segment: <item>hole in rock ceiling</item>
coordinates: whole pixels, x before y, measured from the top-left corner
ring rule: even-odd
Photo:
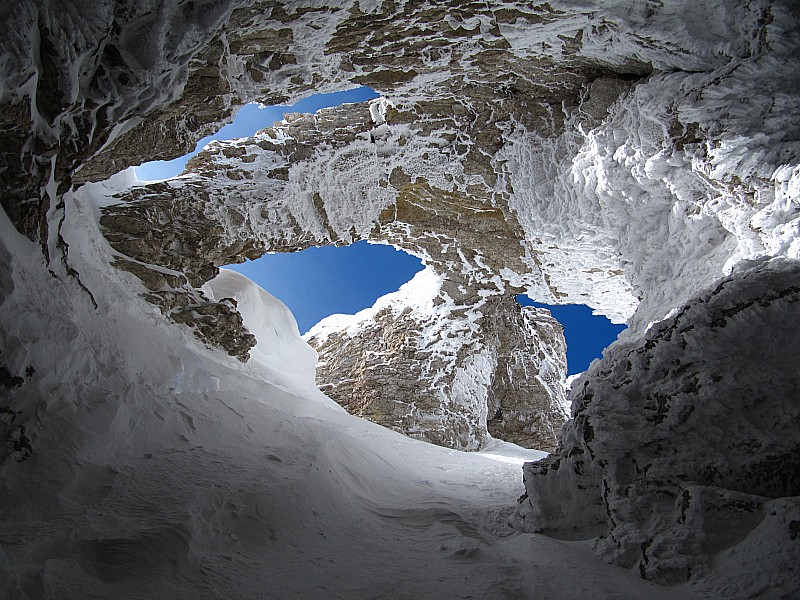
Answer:
[[[352,314],[372,306],[379,297],[397,290],[423,268],[420,260],[391,246],[360,241],[347,246],[337,247],[333,246],[313,247],[299,252],[267,254],[256,260],[226,267],[241,273],[279,299],[289,308],[295,317],[301,334],[305,333],[323,318],[333,314]]]
[[[420,260],[390,246],[359,242],[345,247],[318,247],[299,252],[267,254],[257,260],[226,267],[246,276],[286,304],[294,315],[302,335],[324,318],[332,314],[353,314],[372,305],[381,296],[395,291],[423,268]],[[184,170],[188,159],[197,154],[212,140],[226,140],[250,136],[280,120],[288,112],[313,113],[323,108],[339,106],[346,103],[363,102],[380,96],[369,87],[359,87],[347,91],[312,95],[290,106],[249,104],[238,110],[232,122],[214,134],[201,139],[193,152],[169,161],[152,161],[136,167],[136,177],[142,181],[157,181],[177,176]],[[591,309],[584,305],[548,305],[534,302],[524,295],[517,295],[520,305],[547,308],[563,326],[567,343],[568,375],[584,372],[594,358],[601,357],[603,349],[613,342],[625,326],[612,324],[606,317],[593,315]]]
[[[246,105],[237,111],[232,123],[224,126],[215,134],[202,138],[197,144],[193,152],[169,161],[155,161],[142,164],[136,168],[136,176],[141,181],[156,181],[170,178],[178,175],[184,170],[188,159],[197,154],[212,140],[227,140],[248,137],[282,119],[285,113],[313,113],[323,108],[335,107],[348,103],[364,102],[380,96],[369,87],[360,87],[346,91],[313,95],[290,106],[266,106],[254,103]]]
[[[562,324],[567,345],[568,376],[578,374],[586,370],[591,362],[596,358],[600,358],[604,349],[610,345],[627,326],[614,324],[605,316],[592,314],[592,309],[585,305],[550,305],[534,302],[527,295],[520,294],[516,297],[518,303],[523,306],[531,306],[548,309],[554,318]]]

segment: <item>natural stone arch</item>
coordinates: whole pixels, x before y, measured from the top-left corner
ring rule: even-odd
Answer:
[[[255,257],[265,251],[286,251],[321,244],[345,244],[361,239],[390,243],[419,256],[442,280],[430,301],[436,307],[421,321],[408,316],[414,311],[388,311],[380,335],[397,336],[399,330],[414,349],[410,354],[393,344],[371,348],[376,335],[330,336],[312,343],[321,353],[320,383],[341,403],[376,421],[412,435],[458,448],[479,449],[487,438],[488,426],[496,436],[542,448],[551,448],[565,416],[563,337],[560,326],[544,314],[518,307],[512,295],[523,290],[515,279],[525,274],[523,235],[513,216],[480,181],[448,190],[437,188],[420,175],[410,180],[415,160],[427,153],[448,154],[424,137],[422,146],[411,138],[415,132],[386,120],[392,107],[383,99],[321,111],[315,115],[297,115],[246,140],[216,143],[190,161],[186,173],[172,181],[134,186],[112,198],[116,203],[104,208],[101,224],[118,257],[115,264],[137,275],[150,290],[145,296],[174,320],[194,327],[201,338],[244,360],[254,342],[228,302],[210,302],[199,288],[214,276],[218,266]],[[362,357],[368,349],[381,353],[382,361],[366,370],[341,359],[341,352]],[[451,164],[450,179],[465,178],[459,163]],[[341,381],[361,381],[356,387],[337,385]],[[177,274],[165,277],[165,268]]]

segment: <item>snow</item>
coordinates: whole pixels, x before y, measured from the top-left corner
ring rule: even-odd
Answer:
[[[29,460],[3,462],[0,508],[5,516],[0,531],[1,588],[4,597],[216,598],[234,593],[238,598],[318,598],[392,597],[585,598],[588,593],[620,598],[686,598],[681,592],[660,589],[599,561],[582,547],[512,530],[505,523],[521,492],[520,463],[541,455],[498,442],[478,454],[462,453],[416,441],[344,413],[311,387],[313,351],[303,344],[285,307],[236,273],[224,272],[207,286],[210,295],[235,298],[249,327],[260,336],[251,361],[244,365],[221,352],[203,347],[187,329],[164,320],[151,305],[137,297],[132,277],[109,266],[111,251],[98,232],[92,195],[100,186],[86,186],[80,194],[67,197],[69,208],[62,232],[70,246],[70,259],[98,305],[71,278],[55,289],[38,250],[0,214],[4,269],[10,269],[14,287],[3,302],[4,323],[1,344],[21,373],[29,363],[36,372],[6,396],[22,418],[47,404],[48,418],[25,421],[34,451]]]
[[[189,329],[169,322],[143,298],[139,280],[110,266],[114,254],[97,230],[97,209],[135,181],[130,171],[60,198],[54,174],[44,189],[51,199],[47,261],[39,246],[18,233],[0,210],[0,346],[5,370],[23,383],[2,390],[0,472],[0,596],[10,598],[306,598],[457,598],[691,598],[686,588],[660,589],[591,555],[586,545],[512,531],[506,524],[522,491],[519,461],[539,457],[499,443],[469,455],[424,444],[347,415],[313,386],[313,357],[282,305],[242,278],[224,273],[205,290],[215,298],[233,297],[259,342],[246,365],[200,343]],[[520,58],[561,56],[565,40],[583,30],[581,56],[619,65],[635,58],[660,70],[614,102],[602,124],[567,114],[563,134],[546,139],[515,123],[495,164],[505,163],[510,205],[526,235],[528,257],[539,256],[545,276],[504,272],[540,301],[585,302],[617,321],[631,320],[625,344],[679,319],[678,308],[719,278],[775,258],[800,259],[800,180],[796,17],[791,2],[676,2],[654,9],[653,3],[603,2],[603,26],[593,27],[598,7],[578,0],[552,2],[562,16],[550,20],[546,4],[531,8],[531,22],[502,23],[496,29]],[[209,1],[179,3],[133,2],[126,4],[6,3],[1,7],[0,96],[10,106],[22,101],[40,146],[55,150],[26,176],[56,165],[55,148],[86,150],[104,121],[117,124],[104,146],[182,93],[189,63],[237,4]],[[369,232],[378,213],[394,199],[373,185],[397,166],[443,190],[480,183],[451,156],[426,150],[440,145],[440,131],[418,136],[411,126],[396,125],[372,148],[365,138],[291,170],[287,194],[276,201],[263,183],[236,185],[262,203],[249,217],[265,239],[282,239],[270,227],[282,207],[320,241],[331,236],[314,217],[309,189],[338,190],[326,200],[332,230],[341,238]],[[285,72],[269,71],[257,86],[240,56],[225,51],[218,63],[231,90],[219,98],[223,107],[273,91],[297,100],[314,83],[319,93],[349,87],[337,55],[326,52],[325,41],[350,14],[351,1],[287,3],[289,13],[302,13],[292,25],[292,87]],[[763,565],[797,568],[771,542],[796,522],[797,501],[785,497],[765,504],[764,519],[741,542],[714,557],[720,595],[767,589]],[[444,69],[421,74],[397,95],[400,110],[430,95],[452,75]],[[131,79],[126,83],[100,69],[99,39],[114,44]],[[441,284],[425,271],[403,292],[425,298]],[[44,29],[58,45],[51,54],[60,77],[45,72],[41,55]],[[576,488],[572,482],[548,490],[547,509],[555,512]],[[475,313],[430,329],[428,339],[447,339],[436,327],[470,331]],[[669,129],[676,125],[690,138],[690,124],[702,138],[675,148]],[[46,115],[46,87],[63,94],[62,113]],[[748,323],[739,341],[720,347],[717,365],[748,343]],[[787,354],[772,380],[789,387],[793,354]],[[269,11],[252,15],[251,32],[277,27]],[[385,120],[388,97],[368,109],[376,124]],[[283,166],[261,153],[252,164],[253,171]],[[477,354],[470,379],[479,383],[486,356]],[[358,328],[360,320],[338,318],[327,323]],[[362,0],[361,11],[377,11],[378,0]],[[427,301],[410,303],[435,317]],[[484,30],[483,18],[462,24]],[[175,135],[193,137],[185,122]],[[337,166],[359,177],[335,176]],[[311,4],[331,10],[298,10]]]
[[[302,340],[294,317],[289,309],[279,300],[255,284],[245,276],[231,270],[222,269],[218,275],[204,286],[203,290],[211,300],[220,301],[226,298],[233,298],[236,302],[236,308],[241,315],[248,331],[256,336],[257,344],[250,352],[250,363],[262,368],[265,379],[273,378],[276,386],[305,395],[316,396],[318,392],[315,383],[317,353]],[[325,404],[338,409],[338,404],[329,401]]]

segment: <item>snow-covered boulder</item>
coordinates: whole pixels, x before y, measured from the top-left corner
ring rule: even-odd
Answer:
[[[795,375],[800,348],[797,324],[800,320],[800,268],[794,263],[776,262],[724,279],[669,318],[653,326],[639,343],[617,343],[572,387],[573,419],[563,431],[558,452],[524,467],[526,494],[513,522],[520,528],[570,539],[597,538],[595,550],[617,564],[637,569],[644,578],[671,584],[691,583],[690,588],[710,597],[783,597],[785,590],[796,589],[800,546],[796,542],[800,502],[800,442],[797,431],[800,420],[800,383]],[[772,564],[768,574],[763,571],[763,560]]]

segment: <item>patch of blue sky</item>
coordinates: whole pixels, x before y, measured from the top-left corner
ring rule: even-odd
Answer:
[[[519,294],[516,299],[521,306],[532,306],[548,309],[554,318],[562,324],[567,345],[568,375],[578,374],[586,370],[593,360],[602,356],[603,350],[613,342],[627,326],[614,324],[605,316],[592,314],[592,309],[585,305],[549,305],[535,302],[525,295]]]
[[[419,259],[387,245],[371,244],[362,241],[343,247],[326,246],[310,248],[299,252],[267,254],[256,260],[226,267],[244,275],[287,305],[295,317],[301,334],[305,333],[326,316],[333,314],[352,314],[372,306],[379,297],[397,290],[423,268]]]

